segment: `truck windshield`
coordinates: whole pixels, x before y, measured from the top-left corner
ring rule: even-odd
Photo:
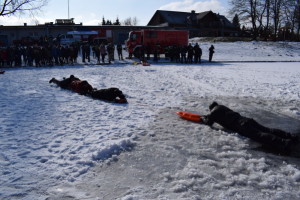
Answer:
[[[135,41],[137,38],[137,34],[133,33],[130,35],[130,40]]]

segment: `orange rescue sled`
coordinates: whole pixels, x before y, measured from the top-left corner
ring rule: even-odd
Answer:
[[[183,111],[179,111],[175,113],[177,114],[182,118],[190,121],[197,122],[202,122],[202,118],[201,118],[202,116],[198,114],[187,112]]]

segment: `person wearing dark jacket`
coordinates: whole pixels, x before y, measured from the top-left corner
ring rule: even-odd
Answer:
[[[268,148],[284,153],[290,153],[297,144],[298,142],[298,137],[292,134],[278,129],[274,129],[266,127],[260,124],[254,120],[250,118],[245,117],[223,105],[219,105],[218,103],[214,102],[209,106],[210,114],[203,116],[202,120],[204,124],[211,126],[215,123],[217,123],[227,129],[231,131],[236,132],[242,136],[250,138]]]
[[[191,64],[192,62],[193,64],[194,50],[191,44],[189,44],[187,48],[187,55],[188,53],[187,58],[187,62]]]
[[[215,53],[214,49],[215,49],[213,45],[211,45],[211,47],[209,49],[209,62],[213,61],[212,60],[213,54]]]
[[[54,78],[53,78],[48,82],[50,83],[54,83],[58,85],[60,87],[64,89],[71,89],[71,83],[74,81],[81,80],[73,75],[69,75],[71,76],[68,78],[63,78],[63,80],[61,80],[61,81]]]
[[[123,60],[123,55],[122,54],[123,48],[121,44],[118,44],[117,47],[118,56],[119,60]]]
[[[197,63],[201,63],[202,50],[197,42],[196,45],[194,47],[194,62]]]
[[[59,86],[64,89],[68,89],[83,95],[85,95],[92,91],[93,89],[93,87],[86,81],[85,80],[83,81],[71,74],[69,78],[64,78],[64,79],[60,81],[54,78],[53,78],[48,82],[50,83],[54,83],[58,85]]]
[[[127,103],[127,100],[122,92],[122,91],[117,88],[109,88],[105,89],[98,89],[100,90],[94,89],[87,94],[93,98],[101,100],[113,102],[118,103]]]

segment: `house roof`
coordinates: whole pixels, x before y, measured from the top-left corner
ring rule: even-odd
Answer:
[[[184,25],[184,26],[190,23],[196,23],[196,20],[200,20],[207,16],[209,14],[214,14],[225,26],[230,27],[234,27],[232,24],[225,16],[213,13],[212,11],[208,11],[197,13],[192,11],[192,12],[169,11],[163,10],[157,10],[149,22],[147,26],[152,25],[152,21],[155,20],[155,17],[159,17],[163,19],[162,22],[158,26],[178,25]]]
[[[234,28],[235,27],[226,17],[222,15],[218,15],[219,19],[223,22],[225,26]]]
[[[166,23],[167,22],[169,24],[178,24],[185,25],[188,21],[188,19],[192,19],[194,14],[197,19],[200,19],[204,17],[209,13],[212,11],[200,12],[202,13],[189,12],[171,11],[161,10],[157,10],[149,22],[148,25],[150,25],[152,20],[154,19],[154,17],[158,15],[162,17]]]
[[[170,24],[185,24],[187,19],[191,14],[191,13],[184,12],[168,11],[158,10],[157,12],[161,13],[160,14],[165,20],[166,21]]]
[[[206,12],[197,13],[197,19],[201,19],[205,17],[207,14],[211,12],[212,14],[212,11],[204,11]]]

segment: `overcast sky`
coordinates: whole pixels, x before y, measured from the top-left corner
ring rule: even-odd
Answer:
[[[49,0],[48,4],[43,9],[41,13],[34,18],[22,15],[21,17],[14,16],[9,18],[0,17],[0,25],[22,25],[26,23],[30,25],[38,24],[43,24],[46,22],[55,22],[55,19],[61,19],[74,18],[75,23],[83,23],[83,25],[96,25],[101,24],[103,17],[114,22],[118,17],[121,22],[128,17],[136,17],[138,20],[138,25],[147,25],[156,10],[163,10],[184,11],[189,12],[193,10],[200,12],[211,10],[216,13],[219,13],[223,15],[227,15],[228,4],[228,0]]]

